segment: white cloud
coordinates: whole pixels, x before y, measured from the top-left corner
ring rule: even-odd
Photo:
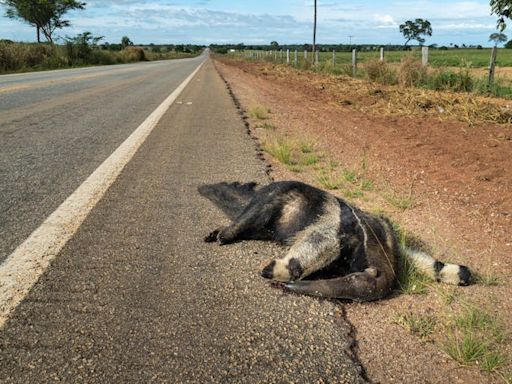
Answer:
[[[398,24],[391,15],[381,15],[377,14],[373,16],[374,22],[375,20],[378,24],[375,26],[380,27],[391,27],[398,26]]]

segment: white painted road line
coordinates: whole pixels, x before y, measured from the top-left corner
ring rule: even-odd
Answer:
[[[60,251],[78,229],[89,213],[102,197],[140,147],[169,108],[203,65],[204,60],[147,118],[54,212],[0,265],[0,328],[2,328],[14,308],[20,303]]]

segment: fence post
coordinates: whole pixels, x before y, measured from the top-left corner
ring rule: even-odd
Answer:
[[[288,48],[286,54],[287,64],[290,64],[290,51]]]
[[[355,77],[357,73],[357,51],[358,50],[354,49],[352,51],[352,71],[353,77]]]
[[[424,67],[428,65],[429,48],[425,46],[423,46],[422,49],[422,66],[424,66]]]
[[[380,61],[383,62],[384,60],[384,47],[381,47],[380,50]]]
[[[307,54],[308,54],[307,50],[304,50],[304,59],[307,60]]]
[[[299,50],[295,49],[294,56],[294,65],[297,66],[298,66],[298,51]]]
[[[490,88],[492,85],[494,81],[495,69],[497,53],[497,46],[492,47],[491,56],[489,70],[488,87]]]
[[[274,62],[277,62],[277,50],[275,50],[274,53]]]
[[[332,57],[332,63],[333,71],[336,65],[336,52],[333,48]]]
[[[314,58],[315,65],[316,67],[319,63],[319,50],[316,50],[315,53],[315,60]]]

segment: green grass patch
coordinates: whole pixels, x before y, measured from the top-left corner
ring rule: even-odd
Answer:
[[[262,128],[267,130],[271,130],[273,131],[277,129],[278,128],[274,125],[269,123],[264,123],[256,127]]]
[[[357,174],[355,171],[347,169],[344,169],[341,174],[342,178],[347,182],[352,183],[352,184],[356,182],[357,178]]]
[[[499,276],[496,275],[491,272],[487,273],[480,273],[476,272],[478,273],[474,273],[475,282],[482,285],[487,286],[497,286],[501,284],[501,280]]]
[[[374,183],[372,180],[366,179],[365,180],[364,178],[360,180],[360,188],[364,191],[370,191],[374,190]]]
[[[312,141],[304,141],[306,142],[301,142],[300,147],[301,152],[305,154],[312,153],[315,151],[316,143]]]
[[[394,207],[399,209],[403,211],[412,208],[414,205],[414,201],[412,193],[400,193],[395,191],[391,191],[393,192],[385,193],[383,196],[386,201]]]
[[[480,309],[473,306],[466,306],[463,311],[459,315],[455,317],[454,322],[455,326],[460,329],[467,329],[465,330],[476,329],[485,330],[491,328],[496,328],[496,324],[494,319],[488,314]]]
[[[340,188],[341,184],[341,183],[336,175],[331,172],[326,172],[324,169],[317,178],[317,182],[319,183],[322,188],[329,190],[335,190]]]
[[[462,364],[466,364],[475,363],[481,361],[489,350],[489,346],[486,341],[472,333],[465,333],[461,335],[454,334],[449,335],[446,341],[442,345],[442,350],[446,353],[453,359]]]
[[[488,373],[495,372],[505,364],[506,360],[505,356],[501,353],[496,351],[488,351],[483,357],[480,365],[483,370]]]
[[[251,107],[248,112],[250,117],[253,118],[261,120],[267,119],[269,111],[268,108],[266,108],[260,105],[256,105],[256,106]]]
[[[301,165],[308,166],[312,166],[318,163],[319,162],[319,158],[316,154],[312,153],[307,153],[301,157],[299,161]]]
[[[501,323],[498,319],[481,308],[472,305],[466,304],[458,314],[453,319],[447,338],[440,346],[448,355],[461,364],[475,364],[482,370],[488,373],[497,372],[502,368],[507,360],[507,356],[505,352],[505,347],[507,340],[507,336]]]
[[[288,165],[287,168],[291,171],[295,173],[299,173],[302,172],[303,169],[302,168],[300,165]]]
[[[294,165],[297,163],[293,159],[292,155],[293,149],[292,145],[288,142],[280,140],[276,140],[276,141],[269,143],[264,144],[263,149],[268,153],[275,158],[280,162],[285,165]]]
[[[399,267],[398,276],[397,280],[400,291],[406,294],[422,294],[426,293],[428,285],[431,281],[431,279],[417,268],[407,257],[400,257],[399,262],[400,263]]]
[[[450,305],[454,303],[457,299],[459,295],[459,290],[455,287],[449,287],[441,285],[434,285],[436,293],[440,298],[445,305]]]
[[[424,315],[418,314],[411,313],[403,315],[399,315],[394,318],[394,322],[406,329],[411,333],[421,338],[422,339],[426,339],[433,334],[435,330],[437,321],[435,317],[428,315]]]
[[[343,196],[347,198],[348,199],[357,199],[363,197],[364,195],[363,191],[362,191],[359,189],[344,189],[342,192]]]

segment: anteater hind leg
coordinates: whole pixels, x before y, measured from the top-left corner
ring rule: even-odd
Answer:
[[[370,301],[380,299],[388,294],[392,287],[393,279],[373,267],[369,267],[365,271],[352,273],[342,277],[325,280],[306,280],[286,283],[284,288],[297,293],[329,298],[333,298],[346,299],[360,301]]]

